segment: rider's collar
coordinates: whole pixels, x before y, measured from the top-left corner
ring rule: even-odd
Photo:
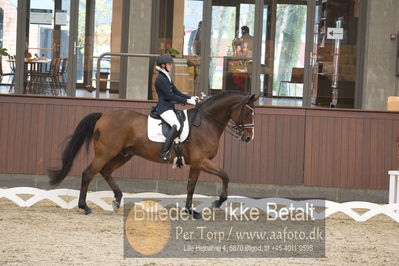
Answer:
[[[164,69],[158,66],[155,67],[156,70],[165,74],[171,83],[172,83],[171,77],[170,76],[168,72]]]

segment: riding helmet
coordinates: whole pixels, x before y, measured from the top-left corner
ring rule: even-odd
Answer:
[[[162,64],[173,63],[173,58],[168,54],[164,54],[158,57],[156,62],[158,66],[161,66]]]

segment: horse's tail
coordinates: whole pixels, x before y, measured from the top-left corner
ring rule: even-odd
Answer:
[[[91,113],[82,119],[77,126],[73,134],[67,144],[63,152],[62,159],[62,167],[57,170],[52,170],[48,169],[48,173],[50,180],[50,185],[56,186],[60,184],[65,178],[69,172],[73,164],[74,159],[81,147],[85,141],[89,143],[93,136],[93,132],[98,119],[102,116],[102,113]]]

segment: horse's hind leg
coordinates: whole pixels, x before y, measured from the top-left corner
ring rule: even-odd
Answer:
[[[83,171],[82,176],[82,180],[80,192],[79,200],[78,204],[79,208],[84,210],[86,215],[91,213],[92,212],[91,208],[88,207],[86,203],[86,199],[88,187],[91,181],[94,177],[103,167],[105,163],[105,161],[101,158],[95,157],[89,166]]]
[[[195,188],[200,172],[200,170],[195,169],[191,167],[190,169],[188,182],[187,185],[187,190],[186,209],[187,211],[191,216],[192,214],[195,219],[201,219],[201,214],[192,209],[192,199]]]
[[[104,178],[113,191],[114,193],[115,199],[112,203],[113,208],[116,210],[120,207],[120,203],[123,195],[122,192],[112,177],[112,173],[123,165],[132,158],[133,154],[134,153],[120,153],[105,165],[103,169],[100,172],[101,174]]]
[[[222,191],[218,200],[214,202],[214,207],[219,208],[223,203],[223,202],[227,200],[228,192],[228,187],[229,179],[227,174],[224,170],[220,168],[214,163],[210,160],[206,159],[201,162],[200,169],[208,173],[213,174],[218,176],[222,179],[223,185]]]

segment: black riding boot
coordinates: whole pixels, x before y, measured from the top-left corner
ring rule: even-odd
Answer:
[[[169,157],[169,150],[175,138],[176,138],[178,133],[176,125],[174,125],[169,132],[166,138],[162,151],[161,156],[160,156],[163,161],[168,161]]]

